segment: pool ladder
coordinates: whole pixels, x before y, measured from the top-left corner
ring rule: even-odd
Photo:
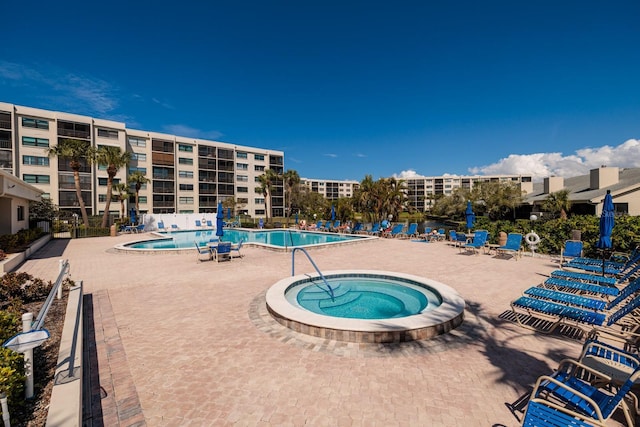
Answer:
[[[295,255],[296,251],[300,251],[304,253],[326,286],[328,288],[325,290],[331,297],[333,303],[335,301],[334,290],[329,284],[324,276],[310,256],[307,251],[303,248],[299,247],[295,247],[292,251],[292,276],[295,276]]]

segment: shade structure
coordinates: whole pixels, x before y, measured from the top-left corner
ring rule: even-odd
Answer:
[[[599,230],[600,236],[596,246],[603,251],[603,276],[605,272],[605,256],[606,252],[611,250],[612,246],[611,236],[615,221],[614,216],[615,214],[613,201],[609,190],[608,190],[603,203],[603,207],[600,219],[600,223]]]
[[[333,204],[331,207],[331,220],[334,221],[335,219],[336,214],[335,213],[335,207]]]
[[[469,231],[473,228],[475,221],[475,214],[472,209],[472,205],[470,200],[469,202],[468,200],[467,205],[465,212],[466,222],[467,228]]]
[[[223,218],[224,220],[224,209],[221,202],[219,202],[217,207],[216,222],[216,236],[221,237],[224,235],[223,224],[224,226]]]
[[[135,208],[132,208],[131,207],[129,217],[130,215],[130,221],[132,224],[136,224],[136,212]]]

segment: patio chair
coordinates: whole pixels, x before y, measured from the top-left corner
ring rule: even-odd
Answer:
[[[328,231],[334,232],[338,232],[339,228],[341,224],[341,222],[340,220],[336,220],[330,227]]]
[[[506,244],[495,249],[498,256],[507,255],[512,255],[517,260],[521,255],[522,247],[521,249],[522,238],[522,234],[518,233],[508,233]]]
[[[397,236],[403,238],[407,238],[418,237],[418,224],[416,223],[410,223],[408,229],[404,232],[402,232]]]
[[[352,230],[351,231],[352,234],[360,234],[364,231],[364,227],[362,222],[356,222]]]
[[[631,388],[640,375],[640,369],[634,370],[621,386],[616,388],[600,388],[597,384],[609,383],[611,378],[576,361],[565,359],[560,364],[559,368],[550,375],[544,375],[538,378],[531,396],[531,400],[541,399],[563,406],[573,415],[586,418],[589,422],[598,425],[605,425],[617,408],[621,408],[628,426],[635,425],[633,414],[625,399],[630,398],[633,402],[633,409],[637,407],[637,398],[630,392]]]
[[[561,268],[567,268],[603,274],[603,262],[604,264],[604,273],[611,275],[626,275],[627,277],[636,272],[640,267],[640,251],[636,247],[624,262],[621,258],[616,258],[616,260],[607,260],[579,257],[581,258],[575,258],[568,262],[561,265]]]
[[[203,261],[202,256],[207,256],[207,260],[212,260],[213,256],[211,249],[207,247],[200,247],[196,241],[194,241],[197,253],[197,261]]]
[[[404,228],[404,224],[397,224],[387,233],[383,233],[382,237],[394,238],[401,234]]]
[[[444,228],[440,228],[438,229],[437,240],[441,241],[440,240],[444,241],[446,238],[446,233]]]
[[[575,427],[590,427],[595,426],[600,427],[604,427],[605,425],[583,415],[574,412],[564,407],[564,405],[560,405],[538,398],[531,398],[527,405],[522,423],[522,427],[564,427],[568,426]]]
[[[585,294],[598,296],[602,298],[617,297],[620,292],[618,288],[604,284],[586,282],[564,279],[566,278],[552,276],[544,281],[542,285],[548,288],[568,292],[579,292]]]
[[[214,258],[218,262],[225,260],[231,260],[231,242],[219,242],[218,245],[212,248]]]
[[[381,232],[381,228],[380,230],[381,225],[380,222],[376,222],[372,225],[372,229],[367,232],[367,234],[372,235],[379,235]]]
[[[564,246],[561,250],[560,259],[560,266],[566,261],[583,256],[582,255],[583,249],[583,242],[578,240],[566,240]]]
[[[175,224],[171,224],[171,230],[174,231],[178,231],[179,229],[179,227]]]
[[[640,356],[636,353],[631,352],[607,343],[594,339],[589,339],[584,344],[578,361],[588,367],[602,373],[611,378],[612,382],[618,385],[623,384],[626,380],[634,371],[640,367]]]
[[[617,279],[613,277],[609,277],[596,274],[585,273],[569,271],[565,270],[555,270],[551,272],[551,276],[554,277],[576,281],[586,283],[593,283],[602,285],[615,286],[617,282]]]
[[[240,252],[241,249],[244,241],[244,239],[240,239],[237,245],[231,245],[231,251],[233,252],[237,252],[238,256],[238,257],[242,258],[243,256]]]
[[[158,229],[158,231],[166,231],[166,228],[163,221],[158,221],[157,227]]]
[[[206,226],[209,228],[213,228],[214,227],[212,222],[211,220],[207,220],[206,222]]]
[[[466,251],[471,251],[477,255],[480,253],[480,249],[484,248],[487,242],[488,236],[488,231],[484,230],[476,230],[472,241],[465,244],[463,247]]]
[[[196,228],[202,228],[202,222],[199,220],[195,220],[195,224]]]
[[[143,233],[145,228],[145,226],[144,224],[140,224],[136,226],[134,226],[132,231],[136,233]]]

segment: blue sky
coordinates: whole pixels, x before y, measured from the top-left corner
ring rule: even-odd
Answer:
[[[361,180],[367,173],[378,177],[418,175],[524,173],[540,178],[551,175],[572,176],[602,165],[640,168],[640,1],[463,1],[290,1],[184,2],[144,1],[81,2],[75,0],[28,5],[13,1],[3,5],[4,38],[0,51],[0,101],[126,122],[128,127],[285,151],[285,167],[309,178]]]

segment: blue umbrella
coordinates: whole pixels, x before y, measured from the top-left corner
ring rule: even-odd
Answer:
[[[466,224],[469,232],[473,228],[475,220],[475,215],[472,209],[472,206],[471,201],[468,201],[465,213],[466,220]]]
[[[335,219],[335,208],[333,204],[331,207],[331,220],[334,221]]]
[[[220,237],[220,241],[221,239],[222,241],[221,237],[224,235],[223,224],[224,210],[221,202],[219,202],[217,207],[216,222],[216,236]]]
[[[231,209],[230,206],[227,210],[227,219],[231,219]]]
[[[130,211],[130,222],[135,225],[136,223],[136,213],[135,208],[131,208]]]
[[[604,200],[602,212],[600,219],[600,226],[599,228],[600,236],[598,241],[596,247],[603,250],[603,276],[605,271],[605,251],[612,248],[611,234],[615,223],[614,215],[615,215],[612,197],[608,189]]]
[[[295,218],[295,223],[297,226],[298,222],[298,218],[299,220],[298,215],[298,214],[296,211]]]

